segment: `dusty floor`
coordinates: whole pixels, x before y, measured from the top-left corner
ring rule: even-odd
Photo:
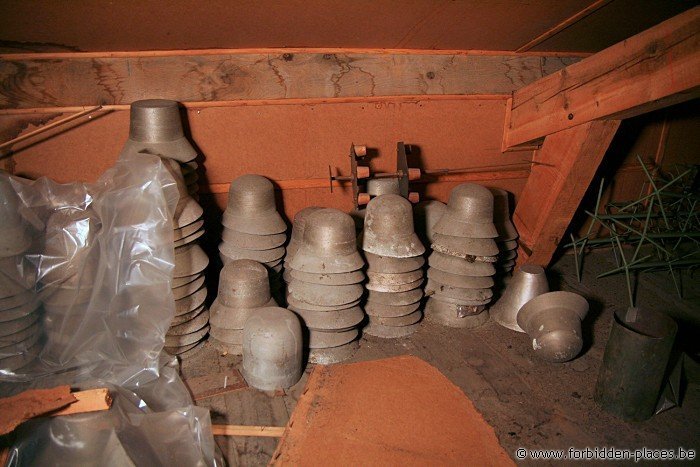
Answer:
[[[623,276],[595,279],[598,273],[612,267],[606,254],[588,256],[583,283],[577,283],[572,256],[563,256],[548,272],[552,290],[568,290],[580,293],[589,300],[591,311],[584,324],[585,344],[582,356],[565,364],[544,363],[534,358],[527,337],[491,322],[475,330],[453,329],[425,323],[417,333],[406,339],[386,340],[370,337],[363,338],[360,349],[351,362],[404,354],[416,355],[433,365],[460,387],[494,428],[501,443],[512,456],[517,448],[558,449],[604,446],[622,448],[700,448],[700,386],[695,365],[689,365],[688,376],[695,381],[685,386],[682,406],[671,409],[643,423],[626,423],[600,410],[593,400],[594,387],[615,309],[627,306],[627,291]],[[214,423],[281,426],[286,423],[306,380],[306,374],[299,383],[282,395],[273,396],[249,388],[201,401],[200,405],[210,407]],[[642,275],[639,282],[637,304],[669,312],[684,323],[678,340],[695,347],[692,351],[698,356],[697,334],[700,321],[700,283],[696,277],[685,276],[686,299],[679,299],[668,275],[664,273]],[[275,438],[246,438],[216,437],[217,441],[230,465],[262,465],[268,462],[277,442]],[[220,355],[208,344],[201,352],[183,363],[182,372],[185,378],[241,366],[239,357]]]

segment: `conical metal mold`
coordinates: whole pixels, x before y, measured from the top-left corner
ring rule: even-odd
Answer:
[[[16,278],[8,276],[4,272],[0,272],[0,299],[6,298],[26,292],[29,289],[21,282],[22,278]]]
[[[191,320],[196,317],[206,309],[205,305],[203,304],[191,311],[182,315],[174,316],[170,326],[175,326]]]
[[[363,328],[363,334],[376,337],[389,339],[406,337],[416,332],[420,327],[420,323],[417,323],[405,326],[387,326],[370,322],[370,323]]]
[[[225,329],[242,329],[246,319],[258,310],[262,308],[273,307],[279,306],[273,297],[261,306],[251,308],[233,307],[223,304],[217,297],[212,304],[210,311],[210,324],[214,327]]]
[[[416,323],[421,320],[423,315],[421,310],[417,310],[413,312],[399,317],[384,317],[370,316],[369,321],[372,324],[385,326],[400,327],[411,325]]]
[[[228,204],[223,216],[222,222],[225,227],[244,233],[266,235],[276,234],[285,232],[287,228],[286,224],[277,211],[275,201],[273,184],[266,178],[259,175],[248,174],[239,177],[231,182],[229,190]]]
[[[469,300],[461,298],[454,298],[447,296],[443,294],[433,294],[429,297],[440,302],[448,303],[461,306],[466,307],[465,309],[473,309],[469,307],[481,307],[490,304],[491,298],[480,300]]]
[[[359,340],[355,340],[351,342],[340,346],[330,348],[310,349],[309,354],[309,363],[315,364],[328,365],[338,363],[346,360],[352,357],[359,348]]]
[[[301,301],[297,299],[292,295],[288,293],[287,296],[287,302],[290,307],[294,307],[296,309],[303,309],[313,311],[326,312],[349,309],[356,306],[360,304],[360,299],[342,305],[330,306],[325,306],[307,303]]]
[[[0,359],[0,369],[15,371],[27,365],[37,358],[43,347],[40,341],[21,354]]]
[[[220,352],[225,354],[236,355],[242,355],[242,344],[232,344],[221,341],[217,339],[210,334],[208,341]]]
[[[193,275],[201,272],[209,265],[209,258],[200,246],[194,242],[183,246],[175,248],[173,278],[180,278]]]
[[[518,332],[526,332],[518,325],[517,318],[519,310],[527,303],[534,298],[545,293],[549,292],[549,287],[544,269],[538,265],[530,264],[525,264],[516,271],[505,290],[503,294],[499,299],[490,309],[491,316],[499,325]]]
[[[20,208],[22,203],[12,185],[9,176],[0,174],[0,218],[2,221],[0,224],[0,258],[14,256],[22,253],[28,249],[32,242],[31,234],[28,226],[25,222],[20,213]]]
[[[200,231],[203,231],[204,221],[202,218],[186,226],[181,228],[177,228],[173,229],[173,239],[176,241],[181,240],[187,238],[196,233]]]
[[[492,276],[485,276],[481,277],[460,275],[447,272],[432,267],[427,270],[427,277],[435,282],[449,286],[468,289],[484,289],[494,287],[494,280]]]
[[[221,342],[231,345],[243,345],[243,339],[244,333],[243,329],[229,329],[212,326],[210,332],[211,337]]]
[[[323,331],[331,331],[336,332],[347,331],[355,327],[363,321],[365,315],[363,311],[360,307],[356,306],[348,309],[328,312],[320,312],[294,308],[290,306],[290,310],[295,312],[301,319],[304,326],[310,330]]]
[[[419,256],[408,258],[396,258],[380,256],[365,251],[365,257],[369,266],[368,268],[368,272],[387,274],[395,274],[406,273],[420,269],[425,264],[425,259],[423,256]]]
[[[366,289],[369,290],[383,292],[393,292],[397,293],[402,292],[406,292],[421,287],[424,279],[421,276],[421,278],[413,282],[405,284],[393,285],[389,285],[375,282],[371,281],[366,284]]]
[[[493,292],[490,288],[476,289],[452,287],[435,281],[429,278],[425,287],[425,294],[428,295],[436,294],[434,295],[456,300],[468,302],[489,300],[493,297]]]
[[[204,284],[205,279],[204,276],[200,276],[199,278],[183,286],[171,289],[175,300],[178,300],[190,295],[200,289]]]
[[[174,288],[180,287],[190,283],[204,276],[204,272],[200,272],[192,275],[174,278],[171,283],[171,287]]]
[[[290,279],[308,283],[326,285],[330,286],[335,285],[341,285],[358,284],[364,281],[365,277],[365,273],[361,270],[354,271],[347,273],[330,274],[326,273],[307,273],[291,269],[285,269],[285,274],[288,274]]]
[[[190,312],[199,307],[203,304],[206,299],[207,293],[206,287],[202,287],[193,293],[180,299],[174,301],[175,305],[175,314],[176,316],[184,314]]]
[[[315,330],[310,330],[309,335],[309,341],[308,345],[310,349],[325,348],[335,347],[346,344],[356,339],[359,335],[359,329],[353,328],[346,331],[330,332]]]
[[[304,303],[323,306],[336,306],[343,305],[354,302],[362,297],[365,288],[360,284],[355,284],[335,286],[328,286],[297,281],[293,280],[288,286],[288,291],[291,296]]]
[[[264,308],[249,318],[244,327],[243,350],[243,376],[250,385],[262,390],[272,390],[291,387],[301,378],[302,371],[303,343],[301,326],[298,317],[290,311],[283,308]]]
[[[6,342],[13,339],[10,336],[23,330],[34,324],[38,320],[40,316],[39,312],[34,312],[17,319],[11,321],[3,322],[2,326],[0,326],[0,342]]]
[[[379,304],[390,305],[409,305],[420,301],[423,296],[423,290],[419,288],[408,291],[395,293],[393,292],[388,292],[368,291],[367,301]]]
[[[460,237],[481,238],[498,238],[498,233],[493,223],[494,198],[490,190],[480,185],[465,183],[453,188],[445,212],[435,226],[434,231],[441,234]]]
[[[254,260],[263,263],[269,263],[279,261],[284,257],[285,249],[283,246],[267,250],[255,250],[240,248],[228,243],[224,241],[218,247],[221,254],[225,256],[230,260],[236,260],[245,259]]]
[[[178,247],[193,243],[203,236],[205,232],[203,228],[202,228],[189,236],[172,242],[174,247]]]
[[[267,269],[261,264],[252,260],[235,260],[225,265],[220,274],[217,298],[222,304],[232,308],[256,308],[261,307],[271,299],[268,273]]]
[[[410,271],[405,273],[389,274],[384,273],[368,272],[368,276],[370,283],[379,284],[387,286],[392,286],[409,284],[422,279],[424,275],[422,269],[416,269],[418,270]]]
[[[510,208],[509,193],[503,189],[491,188],[491,191],[494,197],[494,216],[493,214],[494,224],[498,232],[498,241],[511,241],[518,238],[517,230],[511,220],[510,213]]]
[[[532,346],[535,353],[538,357],[551,362],[564,362],[573,359],[580,353],[583,343],[581,328],[581,322],[585,317],[589,309],[588,302],[580,295],[564,291],[559,291],[541,294],[528,302],[519,310],[517,318],[518,324],[528,335],[532,340]]]
[[[454,274],[479,277],[493,276],[496,271],[493,263],[479,262],[470,262],[465,259],[443,254],[439,252],[433,251],[427,260],[430,267]]]
[[[375,197],[388,194],[401,195],[399,181],[397,178],[371,178],[367,180],[366,187],[366,191],[370,196]]]
[[[197,156],[197,152],[189,142],[184,135],[178,103],[170,100],[156,99],[135,101],[131,104],[129,137],[123,148],[122,153],[129,151],[155,155],[160,157],[173,159],[183,162],[193,161]]]
[[[233,247],[250,250],[270,250],[283,246],[286,241],[286,234],[284,233],[264,235],[249,234],[232,230],[224,227],[222,234],[222,240]]]
[[[41,335],[41,324],[39,320],[36,320],[34,323],[16,332],[0,338],[0,353],[2,353],[4,348],[11,346],[24,341],[38,334]]]
[[[206,326],[209,321],[209,311],[205,309],[190,320],[184,322],[177,325],[173,325],[167,330],[166,335],[168,336],[172,336],[188,334],[199,330]]]
[[[433,238],[434,238],[431,248],[442,253],[463,258],[468,257],[474,258],[496,256],[499,252],[498,246],[494,240],[488,238],[484,239],[460,237],[449,236],[436,233]]]
[[[439,201],[431,200],[418,203],[414,208],[415,231],[424,242],[429,246],[434,240],[434,228],[438,221],[442,216],[446,209],[446,205]]]
[[[179,164],[175,161],[167,159],[163,161],[165,167],[173,177],[178,193],[179,198],[173,216],[173,227],[176,229],[182,229],[200,220],[203,214],[203,209],[190,195],[184,181]]]
[[[41,305],[41,301],[34,297],[29,301],[16,307],[11,308],[0,311],[0,325],[5,322],[10,321],[21,318],[35,311]]]
[[[181,335],[173,336],[165,335],[165,347],[175,347],[184,346],[196,343],[202,340],[206,335],[209,331],[209,325],[206,326],[192,333]]]
[[[400,195],[386,194],[372,199],[368,204],[364,222],[362,249],[373,254],[386,257],[401,258],[415,257],[423,254],[425,249],[414,230],[413,221],[413,213],[411,203]]]
[[[517,240],[511,240],[501,241],[497,239],[497,243],[499,247],[500,251],[517,250],[518,246]]]
[[[293,220],[292,231],[286,253],[285,261],[288,262],[292,259],[298,250],[302,242],[308,216],[321,208],[316,206],[311,206],[303,209],[296,213]]]
[[[364,310],[367,315],[373,317],[381,317],[394,318],[404,316],[414,312],[420,308],[421,302],[419,301],[412,304],[406,305],[386,305],[373,302],[367,302],[364,306]]]
[[[438,300],[431,296],[426,303],[425,315],[426,320],[441,325],[450,327],[471,329],[484,325],[489,319],[489,312],[482,306],[467,306],[444,302]]]
[[[349,215],[335,209],[324,208],[313,212],[308,216],[302,244],[295,255],[290,264],[292,269],[312,273],[342,273],[360,270],[364,265],[364,261],[357,251],[354,224]]]

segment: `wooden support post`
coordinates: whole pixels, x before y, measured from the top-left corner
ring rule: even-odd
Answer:
[[[700,96],[700,7],[695,7],[654,27],[524,87],[514,92],[505,127],[503,148],[507,149],[537,140],[548,135],[598,119],[614,119],[627,118]]]
[[[620,124],[619,120],[608,120],[591,122],[547,136],[541,149],[535,153],[534,161],[544,163],[534,165],[516,208],[513,219],[520,234],[519,264],[531,263],[547,266],[566,230],[602,159]]]

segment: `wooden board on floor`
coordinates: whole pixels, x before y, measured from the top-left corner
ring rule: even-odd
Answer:
[[[377,465],[514,465],[499,443],[492,428],[483,418],[463,392],[436,369],[419,358],[410,355],[353,364],[314,367],[305,391],[300,399],[272,460],[274,465],[327,465],[332,458],[332,463],[342,465],[362,465],[368,462]]]

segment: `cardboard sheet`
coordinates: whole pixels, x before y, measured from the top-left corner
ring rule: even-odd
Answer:
[[[273,465],[485,465],[515,465],[499,443],[493,429],[483,418],[463,392],[436,369],[419,358],[410,355],[373,361],[331,366],[316,366],[311,374],[305,391],[300,399],[272,460]]]

